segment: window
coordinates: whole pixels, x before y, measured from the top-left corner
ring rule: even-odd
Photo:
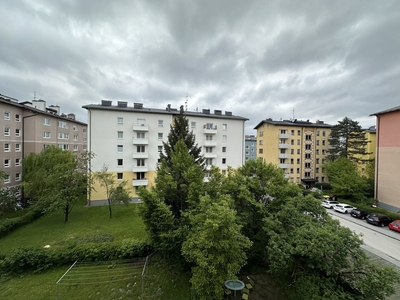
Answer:
[[[65,150],[69,150],[69,145],[67,144],[58,144],[58,148]]]
[[[297,161],[297,164],[300,164],[300,159],[298,157]]]
[[[316,141],[316,145],[319,146],[321,144],[319,142],[321,141],[317,140]]]
[[[319,158],[316,158],[316,164],[319,164]]]
[[[86,133],[87,132],[87,128],[83,128],[83,133]]]
[[[298,155],[301,154],[301,150],[299,149],[297,149],[297,153]]]
[[[50,119],[48,118],[43,118],[43,125],[48,126],[50,126]]]
[[[158,146],[158,152],[162,152],[162,146]]]
[[[87,138],[85,136],[83,139],[83,142],[87,142]]]
[[[291,145],[294,145],[294,140],[292,138],[291,142]]]
[[[311,154],[310,153],[306,153],[305,155],[305,159],[310,159],[311,158]]]
[[[291,154],[294,154],[294,149],[291,149]]]
[[[137,146],[137,152],[140,153],[144,153],[145,151],[145,146],[139,146],[141,145]]]
[[[322,149],[322,155],[325,155],[325,149]]]
[[[122,139],[123,137],[123,131],[117,131],[117,137],[118,139]]]
[[[291,130],[291,134],[292,136],[296,133],[295,132],[294,130]]]
[[[78,131],[78,129],[76,125],[73,125],[73,129],[74,131]]]
[[[322,145],[325,146],[325,140],[322,140]]]
[[[322,136],[325,136],[325,131],[322,131]]]
[[[228,147],[222,147],[222,152],[225,153],[227,148]]]
[[[136,161],[136,165],[139,166],[145,166],[145,159],[137,159]]]
[[[4,112],[4,120],[10,120],[10,112]]]
[[[119,153],[123,153],[123,145],[117,145],[117,152]]]
[[[123,125],[123,118],[121,117],[117,117],[117,125]]]
[[[123,166],[123,159],[117,159],[117,165],[119,166]]]
[[[15,135],[16,137],[20,137],[21,133],[20,135],[20,129],[15,129]]]
[[[301,131],[299,129],[297,132],[298,137],[300,134],[301,136]]]
[[[263,145],[263,140],[259,140],[259,145]]]
[[[212,160],[214,159],[210,158],[207,158],[205,162],[205,163],[207,166],[212,165]]]
[[[145,133],[143,132],[137,132],[136,137],[139,139],[144,139],[145,137]]]
[[[295,173],[294,172],[293,168],[291,168],[290,171],[291,174]]]
[[[297,140],[297,145],[298,145],[302,144],[300,143],[300,139]]]
[[[117,178],[118,180],[122,180],[123,178],[123,173],[117,173]]]
[[[285,164],[286,163],[286,159],[282,159],[281,157],[280,162],[280,164]]]
[[[163,133],[158,133],[158,139],[161,140],[163,139]]]
[[[307,134],[305,137],[306,140],[311,140],[312,139],[310,134]]]
[[[191,122],[191,128],[196,128],[196,122]]]
[[[47,131],[44,131],[43,136],[45,138],[50,138],[51,137],[51,133]]]
[[[293,164],[294,164],[294,159],[292,159],[294,158],[290,159],[290,163]]]
[[[15,181],[20,181],[21,179],[20,173],[16,173],[15,176]]]
[[[304,175],[305,178],[309,178],[310,176],[310,172],[305,172]]]
[[[137,172],[136,175],[136,179],[139,180],[145,179],[145,173],[143,172]]]
[[[4,150],[5,152],[9,152],[10,150],[10,144],[9,143],[5,143],[4,146]]]
[[[323,175],[321,178],[321,182],[325,182],[325,177]]]
[[[299,174],[300,174],[300,168],[296,168],[296,173]]]
[[[227,142],[227,135],[223,135],[222,138],[222,140],[223,142]]]
[[[320,131],[318,129],[316,132],[317,137],[318,136],[320,136]]]
[[[227,124],[223,124],[222,127],[223,130],[227,130]]]
[[[226,158],[222,158],[222,164],[226,164]]]
[[[259,134],[260,137],[264,136],[263,135],[263,131],[260,131]]]
[[[319,155],[319,149],[316,149],[316,155]]]
[[[213,123],[206,123],[206,129],[213,129]]]
[[[5,160],[4,158],[4,167],[7,168],[5,167],[10,167],[10,159],[6,158]]]
[[[83,145],[83,150],[87,150],[87,145]]]
[[[206,153],[212,153],[213,151],[212,152],[213,147],[205,147],[206,151]]]
[[[15,145],[15,151],[17,152],[21,151],[20,144],[18,143],[16,144]]]
[[[311,167],[311,163],[305,163],[305,168],[310,168]]]
[[[317,173],[319,173],[319,168],[316,168],[315,171]]]
[[[6,183],[10,183],[10,175],[8,174],[6,174],[4,180],[5,185]]]
[[[68,129],[68,123],[64,121],[58,121],[58,127]]]
[[[15,161],[15,166],[20,166],[21,160],[20,158],[16,158]]]
[[[324,172],[325,174],[325,168],[321,168],[323,174]]]
[[[305,147],[306,150],[311,150],[311,144],[306,144]]]
[[[259,149],[259,154],[263,154],[263,149]]]
[[[10,136],[10,128],[9,127],[5,127],[4,130],[4,135],[6,136]]]
[[[323,157],[322,161],[322,164],[325,164],[325,159]]]
[[[163,127],[163,120],[158,120],[158,127]]]
[[[73,145],[73,151],[78,151],[78,145]]]
[[[78,135],[74,135],[73,138],[74,141],[78,141]]]
[[[20,122],[20,115],[19,114],[15,114],[15,120],[16,122]]]
[[[68,140],[69,138],[69,133],[67,133],[59,132],[58,135],[58,139],[64,139]]]
[[[282,134],[286,134],[286,130],[281,129],[280,132]]]
[[[249,149],[249,146],[247,145],[244,147],[247,149]]]

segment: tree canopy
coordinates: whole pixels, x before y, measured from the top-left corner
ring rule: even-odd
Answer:
[[[340,121],[335,125],[331,128],[331,132],[329,141],[330,149],[328,149],[328,159],[334,160],[340,157],[344,157],[356,162],[369,161],[365,157],[365,155],[369,154],[366,147],[369,142],[366,137],[366,136],[358,122],[346,117],[341,121]]]
[[[65,151],[53,146],[44,149],[39,153],[31,153],[23,160],[23,186],[25,194],[30,196],[43,211],[63,210],[65,217],[64,222],[68,221],[69,214],[76,203],[82,200],[86,199],[87,187],[87,170],[88,156],[75,157],[73,153],[69,151]]]

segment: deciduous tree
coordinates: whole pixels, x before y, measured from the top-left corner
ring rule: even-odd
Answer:
[[[128,204],[130,200],[129,192],[126,187],[128,181],[118,181],[115,174],[108,172],[108,167],[104,164],[101,171],[95,172],[94,177],[105,190],[105,193],[109,210],[109,217],[112,218],[112,204],[119,204],[121,203]]]

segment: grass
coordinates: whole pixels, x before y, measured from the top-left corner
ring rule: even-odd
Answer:
[[[45,216],[23,227],[0,239],[0,254],[8,255],[16,248],[36,246],[41,247],[48,245],[52,247],[59,247],[71,240],[82,238],[88,235],[99,234],[112,234],[115,241],[121,241],[127,238],[142,240],[146,239],[146,234],[143,222],[140,217],[137,217],[138,204],[122,205],[113,206],[113,218],[109,219],[108,206],[86,207],[82,204],[74,207],[70,215],[68,222],[64,223],[64,215],[60,212],[56,212]]]

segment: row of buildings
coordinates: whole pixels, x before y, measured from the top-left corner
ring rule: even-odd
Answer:
[[[2,168],[9,176],[4,183],[10,186],[18,184],[21,180],[21,162],[24,156],[31,152],[39,152],[47,145],[55,145],[65,150],[76,151],[90,150],[96,154],[92,162],[92,171],[101,170],[104,165],[120,180],[127,180],[132,188],[131,197],[137,197],[136,189],[140,186],[149,187],[153,184],[159,160],[159,152],[163,150],[163,144],[166,140],[175,117],[179,114],[179,110],[168,105],[163,109],[149,108],[140,103],[129,104],[128,102],[103,100],[100,104],[92,104],[83,106],[88,115],[88,126],[84,123],[76,121],[73,114],[60,114],[60,108],[56,106],[47,107],[43,99],[20,103],[15,99],[0,95],[1,110],[4,116],[0,122],[4,129],[2,160],[4,164]],[[199,111],[185,111],[185,115],[206,160],[206,166],[216,165],[224,175],[229,167],[237,168],[249,159],[262,158],[277,165],[281,169],[290,182],[301,184],[306,187],[311,187],[318,183],[329,182],[323,166],[330,146],[329,141],[331,125],[319,120],[315,122],[296,120],[275,121],[271,119],[262,120],[255,128],[257,134],[245,137],[245,123],[248,119],[234,114],[229,111],[203,109]],[[369,142],[367,152],[377,153],[377,185],[376,194],[381,203],[387,203],[389,208],[394,209],[400,206],[400,200],[392,200],[393,191],[400,185],[379,168],[396,166],[392,162],[382,159],[380,155],[384,154],[393,155],[390,151],[379,150],[380,146],[387,145],[395,133],[390,130],[388,135],[382,134],[387,122],[377,122],[378,127],[377,142],[375,143],[375,126],[365,130]],[[105,195],[101,188],[96,188],[91,200],[105,200]],[[377,113],[378,121],[393,113],[398,113],[400,109]],[[385,144],[379,143],[379,136],[385,139]],[[394,185],[386,190],[387,181]],[[400,119],[398,115],[392,119]],[[380,191],[385,186],[385,192]],[[361,165],[361,172],[365,171]]]

